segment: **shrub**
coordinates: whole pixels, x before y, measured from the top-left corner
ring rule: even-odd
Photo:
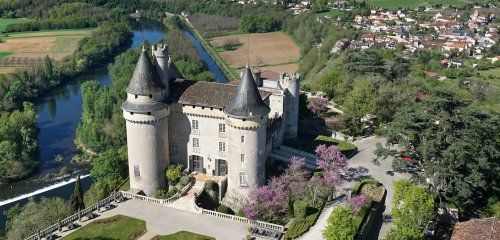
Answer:
[[[245,217],[245,213],[243,209],[239,209],[236,213],[235,215],[241,217]]]
[[[178,184],[181,186],[182,186],[182,188],[189,184],[189,183],[191,180],[190,176],[182,176],[179,180]]]
[[[210,191],[216,191],[218,187],[217,183],[216,183],[212,180],[208,180],[206,181],[204,186],[205,190]]]
[[[294,213],[296,218],[298,218],[302,219],[306,217],[309,203],[307,200],[298,200],[293,203]]]
[[[160,199],[167,199],[172,197],[180,191],[175,187],[171,187],[169,191],[168,192],[165,190],[157,190],[155,193],[155,198]]]
[[[235,38],[231,38],[233,39],[228,39],[224,41],[222,47],[227,51],[231,51],[237,49],[241,44],[239,40]]]
[[[182,177],[183,167],[181,164],[176,164],[178,165],[170,165],[166,172],[166,176],[169,181],[171,181],[172,184],[170,185],[173,185],[178,182],[181,177]]]
[[[234,211],[230,208],[226,206],[221,204],[222,205],[218,206],[216,211],[222,213],[234,215]]]

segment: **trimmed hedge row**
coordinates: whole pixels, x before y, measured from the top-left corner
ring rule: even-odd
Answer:
[[[368,178],[367,179],[363,179],[355,183],[352,193],[355,195],[358,195],[363,185],[368,184],[373,184],[377,186],[381,186],[382,184],[378,181],[374,179]]]
[[[309,230],[315,223],[321,212],[323,208],[325,203],[325,199],[319,199],[315,207],[308,207],[306,211],[308,215],[304,218],[296,217],[290,225],[285,235],[285,239],[289,240],[297,238]],[[301,202],[297,205],[303,205]],[[303,206],[296,206],[300,208]],[[294,206],[295,208],[295,203]]]
[[[340,141],[333,138],[322,135],[320,135],[306,147],[306,151],[314,154],[315,148],[319,145],[324,144],[327,146],[335,145],[344,155],[349,156],[356,152],[357,151],[357,147],[352,143],[345,141]]]

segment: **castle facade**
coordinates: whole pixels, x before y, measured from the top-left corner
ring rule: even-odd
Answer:
[[[153,45],[151,58],[143,48],[127,90],[127,99],[122,105],[123,115],[126,121],[130,188],[152,197],[157,190],[166,188],[165,171],[170,164],[182,164],[191,171],[203,173],[209,175],[228,176],[226,198],[238,198],[245,197],[250,189],[263,185],[265,181],[265,166],[269,153],[279,147],[284,139],[296,137],[298,120],[299,92],[298,75],[277,74],[269,71],[253,71],[247,66],[243,71],[240,79],[226,84],[211,82],[199,82],[183,79],[168,56],[167,47]]]

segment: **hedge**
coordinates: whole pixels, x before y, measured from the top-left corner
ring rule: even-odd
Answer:
[[[306,212],[310,215],[308,215],[304,218],[302,218],[296,217],[290,225],[286,233],[285,234],[285,239],[290,240],[288,239],[293,239],[297,238],[306,232],[310,229],[312,225],[314,225],[321,212],[323,208],[325,203],[325,199],[318,199],[318,202],[317,202],[315,207],[310,207],[308,211]],[[294,202],[294,206],[295,208],[295,204]]]
[[[307,216],[307,212],[309,203],[307,200],[298,200],[293,203],[294,213],[295,217],[303,219],[304,218]]]
[[[366,184],[373,184],[379,186],[383,185],[378,181],[374,179],[368,178],[367,179],[363,179],[355,183],[352,193],[355,195],[358,195],[360,190],[361,190],[361,187]]]
[[[357,151],[357,147],[352,143],[345,141],[340,141],[333,138],[322,135],[320,135],[306,147],[305,151],[315,154],[314,153],[315,150],[318,145],[325,144],[326,146],[330,146],[333,145],[337,146],[342,153],[347,156],[351,155]]]

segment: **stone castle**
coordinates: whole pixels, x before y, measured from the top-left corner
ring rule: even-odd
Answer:
[[[153,45],[151,59],[144,47],[127,90],[127,99],[122,105],[123,113],[126,123],[130,185],[131,189],[152,197],[157,190],[166,188],[165,171],[170,164],[182,164],[191,171],[210,175],[223,176],[227,175],[227,192],[224,200],[245,198],[249,190],[265,184],[265,167],[269,154],[280,146],[284,139],[297,137],[299,94],[298,74],[279,74],[269,71],[252,71],[249,66],[244,69],[240,79],[226,84],[211,82],[199,82],[182,79],[168,55],[168,47]]]

